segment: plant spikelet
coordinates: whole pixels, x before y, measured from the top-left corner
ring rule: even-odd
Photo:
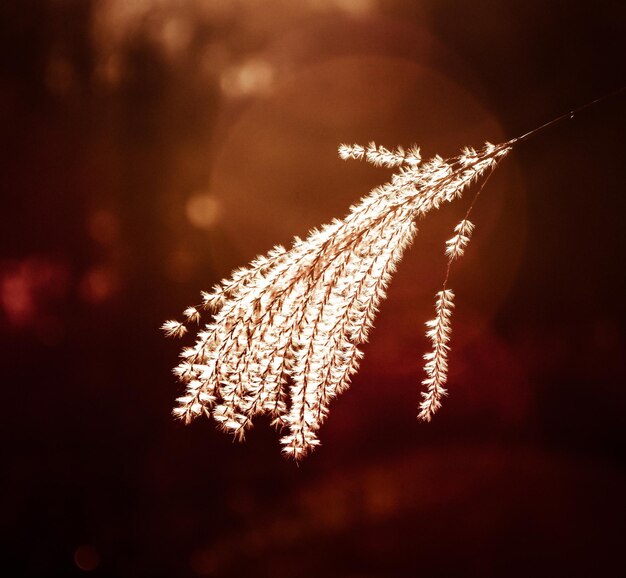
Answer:
[[[426,334],[432,343],[432,351],[424,355],[426,362],[424,369],[427,376],[421,383],[427,388],[422,394],[423,400],[420,405],[419,418],[425,421],[430,421],[435,412],[441,407],[441,398],[448,393],[444,387],[447,380],[449,343],[451,331],[450,319],[452,312],[454,296],[452,291],[444,289],[438,293],[435,307],[436,317],[426,323],[428,330]]]
[[[462,256],[464,253],[465,248],[469,242],[474,226],[469,220],[463,219],[455,228],[456,235],[447,241],[446,242],[446,250],[445,252],[451,261],[455,260]]]
[[[187,332],[187,328],[180,322],[174,320],[170,320],[165,322],[161,327],[161,328],[165,333],[168,337],[181,337]]]
[[[466,187],[497,164],[510,149],[510,144],[488,145],[478,150],[466,149],[459,156],[444,160],[440,156],[423,163],[417,147],[389,149],[371,143],[366,147],[358,145],[340,145],[340,158],[364,159],[378,166],[397,168],[388,183],[374,189],[351,208],[347,215],[309,233],[305,239],[295,238],[289,249],[278,246],[202,294],[202,304],[185,310],[184,316],[189,322],[201,324],[193,346],[183,349],[181,362],[173,372],[186,387],[173,414],[187,423],[201,414],[212,415],[222,429],[242,440],[255,415],[267,414],[283,432],[281,442],[283,454],[299,460],[319,445],[318,432],[328,413],[331,400],[347,389],[363,355],[358,347],[368,339],[376,314],[398,262],[416,234],[415,219],[460,196]],[[438,295],[436,318],[428,325],[434,351],[426,357],[427,391],[419,416],[428,420],[439,406],[445,382],[452,292],[445,290]],[[462,252],[471,231],[470,221],[462,221],[456,229],[456,253]],[[167,335],[180,336],[185,332],[185,325],[170,320],[162,326]],[[213,318],[203,324],[200,318],[208,309]]]

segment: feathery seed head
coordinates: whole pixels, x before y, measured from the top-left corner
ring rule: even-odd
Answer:
[[[306,239],[295,238],[290,249],[278,246],[202,294],[202,308],[213,310],[213,319],[197,332],[195,346],[182,349],[182,362],[173,370],[186,389],[173,413],[187,423],[201,414],[212,415],[220,427],[241,440],[256,414],[270,414],[273,425],[285,430],[281,442],[284,454],[299,460],[319,445],[317,433],[328,414],[330,401],[347,389],[363,355],[357,346],[367,341],[374,319],[396,266],[416,234],[415,219],[460,195],[474,180],[497,163],[511,146],[488,144],[480,150],[466,149],[456,158],[445,160],[438,156],[422,164],[418,147],[388,149],[371,142],[366,148],[359,145],[340,145],[340,158],[364,159],[378,166],[397,168],[389,183],[376,188],[351,208],[345,218],[310,232]],[[437,294],[435,318],[426,324],[433,351],[425,355],[425,390],[418,417],[429,421],[444,397],[454,294],[446,288]],[[456,235],[445,244],[450,261],[462,254],[474,227],[465,219],[455,229]],[[167,335],[180,336],[187,332],[184,324],[170,320],[162,326]],[[188,321],[199,323],[201,314],[197,307],[189,307],[183,312]]]
[[[171,337],[181,337],[187,332],[187,328],[183,324],[175,320],[165,321],[161,327],[161,329],[165,332],[166,336]]]

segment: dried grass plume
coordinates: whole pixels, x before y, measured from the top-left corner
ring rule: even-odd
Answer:
[[[350,209],[346,217],[310,232],[305,239],[296,238],[289,249],[278,246],[202,294],[202,303],[184,310],[185,322],[167,321],[162,327],[168,336],[182,337],[193,324],[198,326],[195,344],[184,349],[175,373],[185,385],[185,394],[178,398],[174,415],[188,423],[201,414],[212,416],[221,428],[242,440],[255,415],[268,414],[283,433],[281,441],[284,454],[299,460],[319,444],[318,431],[327,416],[331,400],[347,389],[363,355],[358,347],[367,340],[378,308],[397,265],[416,232],[415,220],[443,204],[459,197],[467,187],[493,169],[512,147],[510,142],[498,145],[488,143],[478,150],[466,148],[457,156],[446,160],[437,156],[423,163],[417,147],[388,149],[371,142],[368,146],[340,145],[340,158],[364,160],[378,166],[397,169],[388,183],[374,189]],[[429,323],[429,334],[434,350],[426,356],[425,392],[418,416],[428,421],[440,406],[446,377],[453,293],[445,288],[438,294],[435,319]],[[445,244],[450,262],[462,255],[474,226],[465,218],[455,229],[456,235]],[[213,317],[206,322],[200,317],[210,311]]]

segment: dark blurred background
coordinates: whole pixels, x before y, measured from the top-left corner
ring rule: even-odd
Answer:
[[[317,451],[298,466],[284,459],[270,425],[261,419],[244,444],[234,443],[203,418],[187,428],[170,417],[179,389],[171,372],[181,344],[164,339],[158,326],[200,298],[198,293],[259,253],[345,213],[349,204],[389,177],[389,171],[337,159],[339,142],[421,145],[424,154],[454,155],[461,146],[503,141],[626,84],[626,13],[623,2],[389,0],[5,0],[0,3],[0,83],[2,216],[0,252],[0,339],[3,383],[2,566],[12,576],[224,576],[360,578],[422,576],[618,576],[624,573],[625,505],[626,326],[624,252],[626,98],[623,93],[522,144],[500,165],[476,206],[474,239],[449,282],[457,294],[448,399],[431,425],[415,420],[427,342],[423,331],[446,268],[442,245],[469,204],[467,197],[425,218],[395,277],[351,389],[334,402]]]

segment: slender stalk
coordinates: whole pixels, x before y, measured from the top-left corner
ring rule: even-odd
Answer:
[[[506,143],[511,145],[523,142],[547,129],[555,126],[567,120],[572,120],[577,115],[583,111],[609,99],[613,98],[626,91],[626,86],[624,86],[614,91],[599,97],[581,106],[559,116],[520,136],[510,140]]]

